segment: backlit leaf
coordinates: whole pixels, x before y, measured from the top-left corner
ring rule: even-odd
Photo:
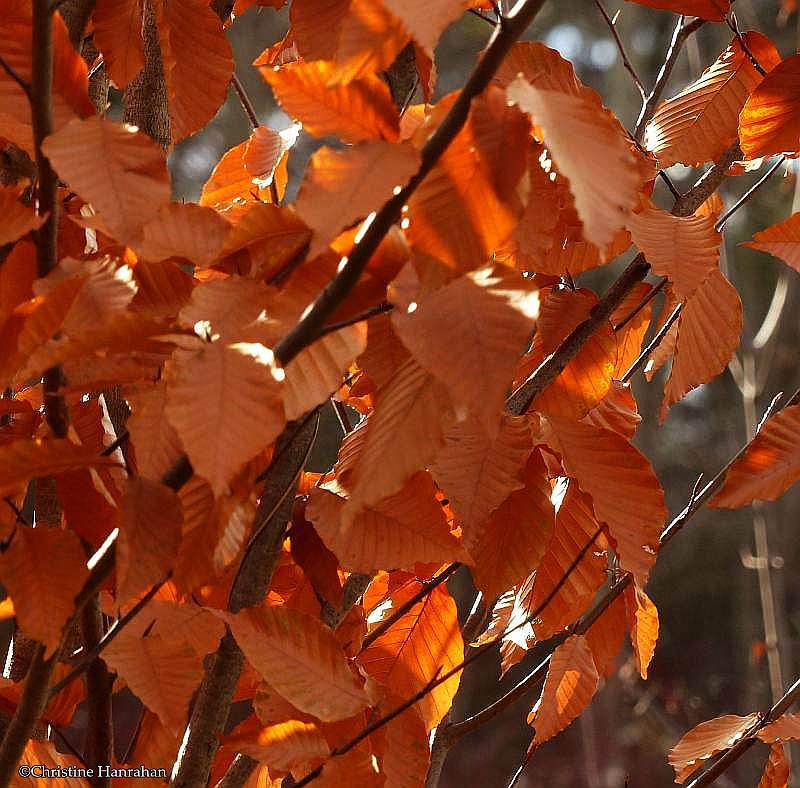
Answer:
[[[783,745],[773,745],[770,749],[770,753],[765,768],[758,786],[758,788],[787,788],[790,774],[790,765],[786,757]]]
[[[0,187],[0,228],[0,244],[9,244],[31,231],[38,229],[45,217],[37,216],[31,207],[23,205],[19,200],[21,190],[13,187]]]
[[[708,506],[724,508],[738,508],[749,505],[755,500],[776,500],[800,478],[800,405],[790,405],[768,419],[742,456],[734,462],[727,474],[723,486],[710,502]]]
[[[654,604],[642,589],[629,586],[625,592],[625,601],[626,611],[637,669],[643,679],[647,678],[648,668],[656,647],[659,631],[659,623],[658,612]]]
[[[744,244],[744,245],[770,254],[780,259],[795,270],[800,271],[800,213],[795,213],[789,219],[754,234],[753,240]]]
[[[759,713],[753,713],[744,717],[733,715],[725,715],[699,724],[686,733],[669,752],[669,762],[675,771],[676,781],[682,783],[709,758],[722,750],[734,745],[759,719]]]
[[[674,97],[661,104],[645,130],[644,146],[656,156],[661,167],[668,167],[679,162],[689,166],[698,166],[709,161],[716,161],[736,141],[738,134],[739,114],[749,96],[763,78],[753,65],[738,40],[734,39],[731,44],[713,64],[695,81]],[[744,34],[744,41],[767,72],[779,63],[780,57],[773,44],[762,34],[751,31]]]
[[[535,747],[552,738],[566,728],[590,703],[599,684],[599,676],[593,660],[591,651],[584,636],[580,635],[572,635],[553,652],[540,700],[534,710],[529,714],[528,721],[535,729],[535,735],[531,747]]]
[[[247,659],[265,680],[296,707],[325,721],[334,721],[354,715],[367,705],[367,697],[361,684],[349,667],[344,653],[332,632],[319,621],[303,613],[283,607],[249,608],[236,615],[219,614],[228,624]]]
[[[463,644],[454,601],[444,586],[440,585],[403,615],[391,628],[359,656],[358,662],[369,674],[396,694],[406,698],[418,692],[437,676],[445,674],[460,664],[463,658]],[[460,673],[456,673],[423,697],[418,706],[428,731],[437,726],[445,714],[449,711],[460,681]],[[419,583],[411,582],[392,596],[393,607],[399,607],[419,590]],[[392,615],[390,608],[385,615]]]
[[[628,0],[651,8],[667,10],[673,12],[691,15],[718,22],[723,21],[731,6],[730,0]]]
[[[95,43],[104,56],[104,66],[115,85],[120,89],[124,89],[127,85],[141,70],[144,65],[142,45],[142,9],[141,0],[96,0],[93,16]]]

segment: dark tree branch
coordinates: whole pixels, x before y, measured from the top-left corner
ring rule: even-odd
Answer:
[[[384,301],[367,310],[348,319],[325,325],[320,331],[320,337],[344,328],[383,314],[390,312],[394,309],[394,304]]]
[[[738,140],[723,154],[720,160],[710,167],[700,178],[687,193],[682,196],[673,210],[674,215],[682,217],[690,216],[714,193],[725,178],[728,170],[734,162],[743,157]]]
[[[260,122],[253,106],[238,76],[234,73],[231,79],[231,84],[248,119],[251,125],[254,130],[260,126]]]
[[[249,756],[242,754],[237,754],[222,779],[217,783],[215,788],[242,788],[258,766],[258,762]]]

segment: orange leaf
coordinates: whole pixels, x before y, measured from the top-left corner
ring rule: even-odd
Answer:
[[[541,561],[553,530],[554,511],[550,499],[550,487],[545,468],[539,452],[535,451],[531,457],[525,470],[525,487],[512,492],[504,502],[494,511],[481,529],[470,550],[472,556],[471,567],[476,586],[483,592],[486,599],[494,599],[503,592],[523,582],[532,571],[539,571]]]
[[[746,716],[726,715],[701,723],[688,731],[669,752],[669,762],[676,774],[676,782],[682,783],[700,766],[702,762],[739,741],[751,727],[759,721],[760,716],[757,712]]]
[[[101,456],[93,449],[77,445],[66,439],[36,439],[32,440],[17,440],[0,446],[0,495],[12,495],[25,483],[32,478],[56,475],[62,472],[82,468],[112,464],[113,458]]]
[[[599,527],[592,510],[590,499],[572,479],[564,490],[565,480],[556,487],[557,500],[554,525],[543,556],[530,586],[521,588],[520,602],[528,616],[541,609],[532,626],[536,641],[544,640],[571,624],[584,610],[606,578],[606,559],[600,554],[601,542],[599,538],[569,574],[566,581],[545,607],[542,607]]]
[[[800,55],[795,54],[784,60],[772,69],[749,97],[740,115],[739,124],[740,146],[748,160],[783,152],[795,152],[800,144],[800,124],[798,120],[798,103],[800,99]]]
[[[581,420],[585,423],[616,432],[629,440],[634,437],[638,425],[641,421],[636,402],[634,398],[629,384],[624,384],[614,379],[609,393]]]
[[[591,495],[593,507],[598,520],[607,524],[611,535],[615,543],[621,566],[632,573],[640,585],[644,585],[650,569],[655,561],[661,529],[667,515],[662,489],[647,459],[634,447],[616,433],[563,419],[549,418],[545,433],[548,444],[559,453],[564,468],[568,475],[575,478],[582,489]]]
[[[401,20],[416,42],[429,56],[433,58],[434,50],[441,34],[449,25],[461,16],[471,4],[470,0],[402,0],[382,0],[384,6]]]
[[[325,61],[297,61],[278,68],[260,68],[262,75],[273,89],[276,99],[288,116],[302,122],[304,129],[315,136],[338,135],[344,142],[355,143],[373,139],[384,139],[395,143],[399,137],[399,117],[386,83],[378,76],[372,75],[341,85],[329,85],[335,68],[333,64]]]
[[[609,392],[617,363],[617,339],[610,322],[604,321],[560,374],[532,403],[529,409],[556,416],[578,419],[583,418]],[[561,343],[572,330],[589,318],[591,310],[598,301],[594,293],[586,289],[576,290],[554,288],[544,301],[532,346],[522,359],[516,370],[514,386],[520,386]]]
[[[721,241],[721,235],[714,227],[713,219],[706,216],[677,217],[653,206],[648,206],[638,213],[631,214],[626,221],[634,242],[647,259],[655,273],[672,281],[674,293],[679,300],[690,298],[711,272],[718,269]]]
[[[132,310],[155,319],[174,318],[188,299],[194,286],[193,278],[181,269],[177,263],[170,261],[155,263],[139,260],[133,270],[137,291],[131,303]]]
[[[437,676],[441,676],[458,666],[463,658],[463,644],[455,604],[445,587],[440,585],[393,624],[391,628],[359,656],[358,661],[367,672],[397,695],[406,698],[418,692]],[[450,708],[460,682],[460,673],[456,673],[420,700],[418,707],[428,731],[437,726]],[[419,583],[412,581],[392,595],[393,606],[398,608],[419,590]],[[383,615],[391,615],[392,609],[387,609]]]
[[[340,230],[381,207],[392,195],[395,187],[405,185],[419,167],[419,155],[409,143],[394,145],[384,141],[369,141],[341,151],[323,147],[312,156],[296,204],[297,213],[315,233],[315,250],[319,251],[331,241]]]
[[[757,734],[758,738],[768,744],[772,744],[787,741],[800,739],[800,714],[794,713],[784,713],[781,717],[760,729]]]
[[[262,727],[255,735],[249,731],[244,731],[237,736],[237,728],[225,739],[225,745],[233,747],[236,752],[240,752],[258,761],[267,763],[269,767],[278,771],[289,771],[293,767],[318,758],[325,758],[329,753],[330,749],[320,729],[316,724],[293,719]]]
[[[9,546],[0,556],[0,580],[13,600],[18,624],[27,636],[46,645],[46,657],[52,656],[61,641],[62,629],[73,613],[74,599],[88,576],[84,551],[77,536],[69,531],[44,527],[34,528],[18,525]]]
[[[130,689],[142,702],[145,706],[155,713],[171,734],[178,735],[183,731],[187,721],[190,701],[203,678],[203,661],[185,641],[159,634],[149,634],[146,638],[137,633],[125,633],[113,640],[103,651],[102,659],[123,678]]]
[[[795,270],[800,271],[800,213],[795,213],[789,219],[754,234],[752,241],[742,244],[744,245],[770,254],[780,259]]]
[[[791,405],[769,418],[741,457],[737,459],[727,473],[723,486],[707,505],[720,508],[738,508],[749,505],[755,500],[775,500],[785,493],[800,477],[800,443],[798,439],[800,428],[800,405]]]
[[[632,2],[652,8],[659,9],[696,16],[712,21],[720,22],[724,20],[726,15],[730,10],[731,0],[627,0]]]
[[[652,315],[652,299],[647,305],[639,310],[635,317],[628,321],[626,325],[616,330],[618,354],[614,378],[620,380],[640,354],[643,342],[650,326]],[[612,326],[617,326],[632,313],[652,290],[652,286],[646,283],[639,283],[612,313],[610,319]]]
[[[660,167],[665,168],[679,162],[689,166],[697,167],[708,161],[716,161],[737,140],[739,115],[747,99],[762,79],[736,38],[714,64],[704,71],[700,77],[677,95],[661,104],[645,130],[644,146],[656,156]],[[760,33],[750,31],[743,36],[748,48],[766,71],[770,71],[781,59],[773,43]]]
[[[163,62],[164,75],[168,88],[171,140],[177,142],[203,128],[213,117],[225,101],[234,68],[233,57],[219,17],[205,0],[169,0],[156,6],[157,12],[159,41]]]
[[[165,413],[166,395],[166,386],[162,380],[153,385],[131,393],[126,397],[132,412],[126,425],[134,447],[137,469],[140,475],[152,479],[160,479],[182,454],[182,447],[176,432],[169,422]]]
[[[540,700],[528,717],[528,722],[535,728],[535,735],[531,747],[535,747],[552,738],[566,728],[590,703],[598,687],[599,676],[593,660],[591,651],[585,637],[581,635],[572,635],[553,652]]]
[[[452,269],[464,272],[486,265],[493,253],[507,241],[524,209],[517,189],[526,169],[530,124],[524,114],[508,105],[503,90],[493,87],[473,101],[467,123],[409,199],[406,234],[413,247],[436,258]],[[440,113],[448,109],[455,97],[449,95],[436,108]]]
[[[230,224],[212,209],[193,204],[177,203],[170,203],[160,209],[159,213],[144,226],[141,242],[133,244],[139,258],[156,262],[170,258],[182,259],[200,267],[209,267],[219,254],[231,228]]]
[[[486,522],[491,514],[515,491],[525,486],[524,469],[532,450],[532,439],[526,418],[504,415],[499,430],[495,435],[489,435],[479,421],[473,417],[452,425],[444,435],[444,445],[438,454],[432,470],[438,484],[442,487],[463,530],[465,547],[469,551],[476,547],[482,536]],[[482,555],[479,550],[474,557]]]
[[[161,580],[172,567],[177,556],[182,536],[183,515],[179,499],[175,493],[160,482],[139,477],[128,481],[120,503],[121,517],[117,564],[117,602],[123,602]]]
[[[332,632],[319,621],[304,613],[284,607],[262,607],[247,609],[235,615],[218,613],[227,622],[246,657],[259,674],[285,698],[299,709],[315,716],[324,721],[334,721],[354,715],[368,704],[364,689],[350,668],[341,647]]]
[[[45,217],[37,215],[30,206],[25,205],[18,200],[23,190],[16,187],[10,187],[0,186],[0,237],[0,244],[7,244],[12,243],[32,230],[38,229],[44,221]]]
[[[229,344],[220,341],[205,344],[197,351],[177,350],[170,364],[165,412],[178,435],[196,472],[210,483],[216,496],[224,491],[232,477],[246,462],[271,444],[279,434],[285,422],[282,399],[282,371],[273,366],[272,352],[259,343],[241,343]]]
[[[142,11],[141,0],[97,0],[93,13],[94,42],[103,55],[104,66],[114,84],[121,90],[140,72],[144,65],[142,45]]]
[[[790,774],[790,765],[786,757],[783,745],[773,745],[770,749],[770,753],[765,768],[758,786],[758,788],[787,788]]]
[[[672,366],[666,385],[659,418],[662,422],[666,417],[669,407],[694,388],[709,381],[726,369],[728,362],[739,344],[742,325],[742,305],[737,291],[718,269],[714,268],[686,302],[676,324],[676,341]]]
[[[615,675],[617,660],[627,629],[625,602],[623,596],[618,596],[591,626],[585,635],[588,644],[591,650],[594,663],[601,678],[609,678]]]
[[[626,611],[637,668],[642,678],[646,680],[648,668],[653,656],[658,639],[659,629],[659,623],[658,612],[654,604],[642,589],[629,586],[625,591],[625,601]]]
[[[170,183],[163,151],[146,134],[95,116],[85,121],[74,120],[44,140],[43,149],[60,176],[78,193],[97,210],[118,240],[124,243],[136,239],[142,228],[170,198]]]
[[[464,411],[470,409],[492,433],[496,432],[500,414],[518,360],[532,331],[539,307],[538,291],[518,275],[498,276],[492,268],[484,268],[454,280],[422,298],[405,312],[395,311],[391,318],[397,334],[419,363],[447,387],[455,406]]]
[[[380,391],[374,410],[362,427],[364,431],[363,444],[353,464],[352,476],[344,483],[350,493],[350,505],[369,505],[397,492],[414,472],[427,466],[433,459],[443,440],[444,427],[451,414],[450,400],[442,384],[420,366],[412,357],[397,369],[391,381]]]
[[[537,125],[541,126],[558,171],[568,178],[578,214],[584,225],[586,238],[601,249],[611,242],[615,234],[625,224],[625,217],[635,205],[637,194],[642,185],[643,177],[618,120],[601,105],[595,93],[586,87],[577,95],[540,88],[520,75],[507,88],[508,98],[531,115]],[[609,165],[617,175],[611,182],[603,175]]]
[[[426,727],[418,709],[415,705],[387,725],[385,752],[381,762],[381,770],[386,776],[386,784],[400,788],[414,788],[424,785],[429,766],[430,756]],[[399,706],[405,699],[389,694],[383,710],[386,713]]]
[[[343,496],[324,488],[315,488],[310,495],[307,514],[328,546],[337,555],[344,569],[356,572],[368,572],[395,567],[412,568],[416,561],[430,563],[463,559],[462,547],[450,531],[430,477],[426,472],[418,472],[409,479],[400,491],[389,497],[360,509],[348,520],[341,515],[347,501]]]
[[[58,752],[54,743],[50,741],[41,741],[31,737],[26,744],[19,763],[32,767],[37,766],[43,766],[49,769],[63,769],[66,775],[68,769],[78,770],[86,767],[75,757]],[[15,775],[13,783],[15,788],[40,788],[45,784],[50,788],[83,788],[89,783],[80,778],[64,777],[41,778],[33,775],[24,777]]]

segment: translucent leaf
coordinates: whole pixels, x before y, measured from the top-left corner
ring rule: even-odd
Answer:
[[[148,709],[156,713],[164,726],[174,735],[179,735],[185,727],[189,713],[189,704],[204,675],[202,659],[186,642],[162,635],[150,634],[146,637],[138,636],[134,633],[122,633],[103,650],[102,659],[123,678],[130,689]]]
[[[454,601],[444,586],[440,585],[403,615],[391,628],[359,656],[358,662],[374,678],[400,696],[406,698],[418,692],[436,677],[448,672],[462,662],[464,649]],[[460,681],[460,673],[456,673],[434,689],[419,702],[418,706],[428,731],[437,726],[445,714],[449,711]],[[413,596],[420,588],[418,582],[411,582],[392,595],[393,608],[397,608]],[[384,615],[392,615],[391,607]]]
[[[144,65],[142,45],[142,13],[141,0],[97,0],[93,14],[94,42],[103,55],[104,66],[114,84],[121,90],[140,72]]]
[[[434,50],[441,34],[449,25],[461,16],[471,4],[468,0],[400,0],[382,0],[385,7],[401,20],[417,42],[429,56],[433,57]]]
[[[622,567],[633,574],[639,584],[643,586],[656,557],[660,535],[667,513],[662,489],[647,459],[634,447],[616,433],[561,419],[550,418],[545,440],[559,454],[566,473],[577,480],[581,488],[591,496],[593,508],[598,520],[608,525]]]
[[[768,253],[780,259],[795,270],[800,271],[800,213],[795,213],[788,219],[754,234],[753,240],[742,245]]]
[[[129,480],[120,503],[121,517],[120,533],[118,542],[117,575],[118,602],[125,601],[164,578],[176,559],[182,536],[183,516],[179,499],[174,492],[159,482],[140,477]]]
[[[531,747],[535,747],[552,738],[566,728],[590,703],[599,684],[599,676],[593,660],[591,651],[584,636],[580,635],[572,635],[553,652],[541,696],[536,708],[529,714],[528,721],[535,729],[535,735]]]
[[[790,765],[786,757],[783,745],[773,745],[770,749],[770,753],[765,768],[758,786],[758,788],[787,788],[790,774]]]
[[[677,782],[683,782],[708,759],[717,753],[734,745],[759,719],[760,715],[756,712],[746,716],[726,715],[699,724],[686,733],[669,752],[669,762],[675,771]]]
[[[450,427],[444,437],[444,445],[438,454],[432,470],[439,486],[443,488],[463,531],[465,548],[470,550],[477,545],[488,517],[516,490],[525,486],[523,473],[532,449],[532,438],[525,418],[505,415],[496,435],[490,436],[477,419],[473,417]]]
[[[730,10],[731,0],[627,0],[652,8],[661,9],[684,14],[696,16],[712,21],[722,22],[726,15]]]
[[[46,217],[37,216],[33,209],[19,201],[21,190],[15,187],[9,187],[1,186],[0,191],[0,229],[0,244],[10,244],[29,232],[38,229]]]
[[[374,139],[383,139],[395,142],[399,139],[399,117],[387,85],[380,77],[371,75],[340,85],[329,85],[336,67],[331,63],[324,61],[297,61],[278,68],[261,68],[262,75],[272,88],[277,101],[289,117],[301,121],[305,130],[316,136],[336,135],[345,142],[356,143]]]
[[[800,99],[800,55],[792,55],[773,68],[751,94],[741,112],[739,122],[739,135],[741,148],[748,160],[783,152],[796,152],[800,146],[800,124],[798,120],[798,103]]]
[[[219,16],[204,0],[170,0],[157,6],[158,30],[165,79],[167,84],[171,139],[177,142],[203,128],[213,117],[225,101],[234,68],[232,53]]]
[[[541,127],[557,168],[569,181],[578,214],[584,225],[586,238],[602,249],[611,242],[615,234],[625,224],[625,217],[635,205],[636,195],[642,185],[643,177],[618,120],[599,103],[587,87],[577,96],[537,87],[519,76],[507,89],[509,98],[532,116],[536,124]],[[610,165],[617,175],[611,182],[603,175]]]
[[[318,758],[325,758],[329,753],[329,748],[321,730],[315,723],[296,720],[288,720],[263,727],[254,735],[247,731],[237,735],[237,728],[225,740],[226,745],[260,762],[265,762],[269,767],[279,771],[288,771],[293,767]]]
[[[299,709],[315,716],[324,721],[334,721],[354,715],[367,705],[367,697],[361,684],[349,667],[345,656],[333,633],[319,621],[306,614],[283,607],[250,608],[236,615],[220,614],[230,627],[238,644],[253,667],[282,695]]]
[[[342,511],[346,504],[346,498],[323,488],[315,488],[310,495],[307,514],[325,542],[336,555],[345,569],[356,572],[373,572],[379,569],[412,568],[417,561],[430,563],[458,560],[464,557],[461,545],[451,533],[439,502],[430,476],[423,471],[413,475],[398,493],[361,509],[351,518],[342,518]]]
[[[61,642],[62,629],[74,611],[74,600],[88,576],[85,554],[78,537],[73,532],[47,527],[32,528],[18,524],[9,547],[0,554],[0,580],[13,600],[18,623],[24,634],[46,645],[46,657],[50,657]]]
[[[520,277],[498,276],[492,269],[486,268],[454,280],[420,299],[413,310],[395,311],[392,321],[397,334],[418,362],[446,386],[457,408],[474,412],[489,430],[494,432],[519,358],[532,331],[539,307],[538,292]],[[459,353],[452,353],[457,346]]]
[[[247,461],[271,444],[282,430],[285,420],[283,411],[281,377],[272,362],[272,354],[262,345],[251,343],[226,344],[222,342],[206,343],[199,351],[177,351],[171,363],[167,385],[166,415],[177,433],[195,470],[210,483],[216,495],[224,491],[232,477]]]
[[[741,457],[735,461],[726,476],[724,484],[707,505],[722,508],[738,508],[749,505],[756,500],[775,500],[785,493],[800,477],[800,405],[791,405],[769,418]]]
[[[392,196],[395,187],[405,185],[419,167],[419,155],[409,143],[394,145],[384,141],[370,141],[341,151],[323,147],[314,154],[305,175],[296,203],[297,213],[315,234],[315,249],[319,251],[330,242],[341,229],[377,210]]]
[[[800,739],[800,714],[794,713],[783,713],[779,718],[760,729],[757,734],[758,738],[769,744]]]
[[[674,293],[679,300],[690,298],[711,272],[718,269],[721,241],[721,235],[715,230],[713,218],[702,216],[677,217],[652,205],[637,213],[631,214],[626,221],[634,242],[647,259],[655,273],[672,281]]]
[[[74,120],[44,140],[43,149],[61,178],[97,210],[118,240],[124,243],[136,239],[143,225],[155,216],[161,206],[170,201],[170,183],[163,151],[146,134],[95,116],[85,121]]]
[[[669,407],[694,388],[709,381],[725,370],[729,361],[739,344],[742,327],[742,305],[737,291],[719,270],[714,269],[686,302],[677,323],[675,348],[672,366],[665,388],[660,414],[661,422],[666,418]]]
[[[658,612],[654,604],[642,589],[629,586],[625,592],[625,599],[626,611],[637,669],[643,679],[647,679],[648,668],[653,656],[658,639],[659,629],[659,623]]]
[[[713,64],[695,81],[674,97],[661,104],[645,130],[644,146],[656,156],[661,167],[668,167],[678,162],[696,167],[710,161],[716,161],[736,141],[738,134],[739,114],[747,99],[763,78],[735,38],[731,44]],[[764,69],[769,72],[781,59],[772,42],[760,33],[751,31],[744,34],[745,42]]]

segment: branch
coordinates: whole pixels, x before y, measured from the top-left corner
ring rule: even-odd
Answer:
[[[664,287],[668,280],[663,277],[631,311],[624,319],[612,327],[615,332],[622,329],[636,317],[647,304],[649,304]]]
[[[291,510],[298,476],[308,456],[316,435],[318,418],[318,408],[298,425],[287,426],[276,447],[276,456],[270,464],[253,526],[253,533],[232,585],[228,606],[232,613],[259,603],[267,593]],[[192,713],[184,750],[172,785],[181,788],[193,788],[207,784],[221,734],[227,719],[234,692],[244,665],[244,655],[227,629],[201,685]]]
[[[761,178],[746,191],[732,207],[721,216],[715,224],[715,231],[721,232],[728,220],[744,205],[751,199],[754,195],[786,161],[786,157],[781,155],[773,164]]]
[[[634,137],[637,142],[641,142],[645,129],[654,116],[657,106],[660,101],[685,41],[705,24],[705,20],[697,18],[685,24],[681,15],[674,31],[668,51],[651,93],[643,104],[634,132]]]
[[[609,16],[602,3],[601,0],[594,0],[597,7],[601,13],[614,39],[622,60],[624,66],[629,73],[640,93],[643,102],[647,101],[647,95],[643,84],[631,62],[628,57],[616,27],[616,23],[619,11],[613,19]]]
[[[679,318],[683,308],[683,304],[679,303],[667,319],[664,324],[621,378],[621,383],[627,383],[646,362],[648,358],[655,348],[658,347],[674,323]]]
[[[112,700],[113,677],[102,660],[96,656],[86,662],[86,690],[87,706],[86,743],[84,749],[86,762],[90,764],[110,764],[113,759]],[[90,651],[99,646],[103,639],[103,617],[99,596],[95,595],[81,613],[81,632],[86,649]],[[110,788],[111,778],[98,775],[90,779],[90,784],[98,788]]]
[[[238,76],[234,73],[231,79],[231,84],[249,121],[254,130],[260,126],[260,122],[253,106]]]
[[[96,659],[121,632],[144,608],[171,576],[171,572],[150,588],[147,592],[126,614],[119,618],[104,636],[93,644],[86,642],[86,652],[81,654],[80,660],[73,670],[61,679],[48,690],[48,694],[52,698],[65,687],[89,668]],[[101,760],[94,763],[106,763]]]
[[[393,304],[386,301],[382,301],[374,306],[350,318],[323,326],[320,330],[320,337],[344,328],[383,314],[390,312],[395,308]]]
[[[354,248],[342,269],[331,281],[299,322],[273,349],[276,357],[284,367],[305,347],[317,338],[326,321],[354,287],[373,254],[389,230],[399,220],[403,207],[466,123],[472,100],[486,88],[512,45],[522,34],[543,7],[545,0],[528,0],[518,5],[516,9],[497,26],[481,59],[450,110],[421,150],[421,167],[407,184],[380,209],[362,239]]]
[[[728,170],[733,163],[743,157],[737,140],[723,155],[720,160],[707,170],[688,192],[681,197],[673,211],[673,215],[681,217],[691,216],[699,207],[706,200],[714,193],[726,176]]]
[[[710,785],[728,769],[731,765],[757,742],[756,734],[769,723],[773,722],[783,715],[792,705],[800,699],[800,678],[798,678],[779,700],[761,718],[747,734],[721,755],[709,769],[687,785],[687,788],[699,788]]]
[[[216,784],[215,788],[240,788],[246,784],[249,778],[258,766],[258,762],[249,756],[242,754],[237,754],[221,780]]]

